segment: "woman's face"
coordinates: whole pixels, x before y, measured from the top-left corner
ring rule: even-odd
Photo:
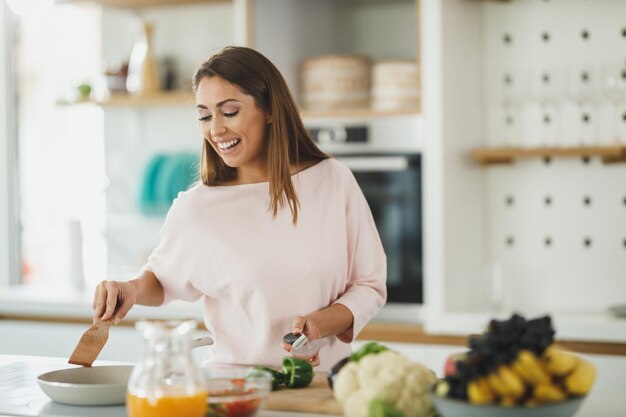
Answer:
[[[238,87],[218,76],[201,78],[196,91],[197,110],[203,136],[227,165],[237,169],[239,180],[243,177],[251,181],[266,181],[265,139],[268,122],[268,114],[257,106],[253,97],[242,92]]]

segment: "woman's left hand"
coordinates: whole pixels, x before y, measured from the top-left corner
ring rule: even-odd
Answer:
[[[295,334],[305,334],[309,340],[321,339],[322,337],[319,327],[315,321],[315,319],[308,316],[297,316],[293,319],[292,326],[292,332]],[[306,356],[292,355],[295,357],[302,359],[308,360],[314,368],[320,364],[319,352],[312,356]],[[292,346],[289,344],[282,342],[281,346],[286,352],[291,352]]]

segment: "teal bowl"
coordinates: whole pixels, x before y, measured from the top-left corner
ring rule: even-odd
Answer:
[[[573,417],[580,407],[583,402],[585,397],[570,398],[560,402],[533,407],[526,407],[520,406],[510,407],[506,407],[495,405],[478,405],[469,403],[466,401],[448,397],[440,397],[434,394],[432,397],[434,405],[442,417]]]

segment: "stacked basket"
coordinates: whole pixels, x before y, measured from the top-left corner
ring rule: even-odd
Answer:
[[[418,77],[419,77],[417,64],[413,61],[379,61],[372,67],[371,107],[376,110],[385,111],[411,109],[417,108],[419,101]]]
[[[419,76],[417,62],[396,60],[372,62],[368,57],[360,55],[325,55],[306,59],[303,63],[301,71],[301,88],[304,111],[324,111],[371,108],[375,110],[386,111],[416,109],[419,104]]]

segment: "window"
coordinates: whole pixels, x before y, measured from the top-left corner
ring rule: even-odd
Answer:
[[[18,280],[20,275],[17,259],[19,258],[18,242],[15,227],[13,204],[15,200],[14,193],[15,187],[13,171],[13,164],[15,152],[14,116],[15,112],[14,97],[10,76],[11,54],[3,53],[0,57],[0,109],[4,109],[0,113],[0,287]],[[10,51],[12,25],[6,7],[0,3],[0,51]]]
[[[233,4],[192,4],[173,7],[146,7],[139,10],[101,6],[86,2],[57,2],[42,15],[19,19],[11,49],[15,50],[15,70],[7,71],[19,99],[17,105],[12,105],[17,121],[15,157],[10,162],[19,171],[12,184],[19,194],[13,201],[19,202],[15,229],[21,258],[16,253],[8,258],[22,260],[14,268],[18,283],[59,287],[91,287],[104,279],[129,279],[140,269],[157,242],[165,214],[151,215],[141,211],[140,199],[150,162],[160,155],[173,156],[183,153],[198,154],[203,140],[198,128],[190,85],[192,71],[211,53],[235,42]],[[172,84],[181,91],[164,91],[155,98],[161,105],[153,106],[147,104],[119,105],[66,104],[76,100],[80,84],[90,83],[96,98],[106,98],[107,73],[113,68],[122,68],[132,51],[140,21],[154,23],[155,56],[164,76],[169,61],[178,82]],[[6,246],[9,240],[2,237],[0,243]]]
[[[17,26],[14,47],[15,66],[11,74],[17,92],[17,156],[19,195],[19,221],[21,248],[21,275],[23,283],[60,286],[102,280],[105,274],[106,266],[103,231],[104,223],[104,155],[102,110],[94,106],[61,106],[58,102],[77,94],[78,84],[95,81],[101,72],[100,29],[100,8],[91,5],[59,4],[46,10],[44,14],[21,17]]]

